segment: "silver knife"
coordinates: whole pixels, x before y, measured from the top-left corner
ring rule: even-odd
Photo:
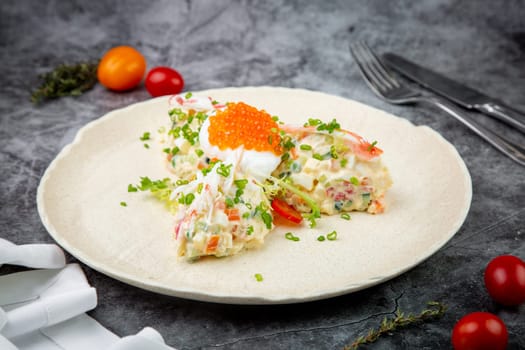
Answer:
[[[501,102],[469,87],[459,83],[427,68],[421,66],[393,53],[385,53],[383,56],[384,62],[391,68],[428,89],[468,109],[476,110],[490,116],[498,119],[517,129],[525,134],[525,115],[518,112],[506,106]]]

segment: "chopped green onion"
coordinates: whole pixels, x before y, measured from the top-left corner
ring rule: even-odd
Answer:
[[[307,144],[301,144],[300,147],[301,150],[311,150],[312,148],[313,147]]]
[[[168,112],[169,116],[178,115],[183,114],[182,110],[179,108],[175,108],[169,111]]]
[[[322,124],[322,121],[319,119],[317,119],[309,118],[307,123],[304,124],[305,128],[307,126],[316,126]]]
[[[321,123],[317,128],[317,130],[322,131],[328,131],[328,133],[333,133],[334,130],[340,129],[340,124],[335,120],[337,119],[333,119],[330,123]]]
[[[148,190],[152,191],[156,191],[167,188],[170,181],[169,178],[167,178],[160,180],[153,181],[147,177],[141,177],[141,183],[138,189],[142,191],[146,191]]]
[[[254,229],[253,225],[249,225],[246,231],[246,232],[247,235],[251,235],[254,231]],[[250,213],[246,213],[244,214],[248,214]]]
[[[351,218],[351,216],[347,213],[342,213],[340,217],[343,219],[348,220],[352,219]]]
[[[185,124],[182,128],[184,138],[188,140],[192,146],[193,145],[194,145],[199,135],[199,133],[195,131],[192,130],[189,126],[189,124]]]
[[[246,212],[245,213],[244,212],[242,216],[244,219],[248,219],[251,215],[250,212]],[[252,230],[253,232],[253,229]]]
[[[198,112],[195,116],[200,122],[201,125],[208,117],[206,113],[202,112]]]
[[[320,119],[317,119],[309,118],[307,123],[304,124],[305,127],[310,126],[315,126],[318,131],[328,131],[328,133],[333,133],[334,130],[340,129],[340,124],[334,118],[331,122],[327,123],[323,123]]]
[[[350,182],[354,185],[357,186],[359,185],[359,181],[357,177],[353,176],[350,178]]]
[[[316,153],[312,155],[313,158],[318,160],[321,161],[323,160],[323,156],[317,153]]]
[[[204,155],[204,151],[200,149],[196,149],[195,152],[196,153],[198,157],[202,157]]]
[[[209,167],[204,168],[201,170],[203,175],[205,176],[210,172],[211,172],[214,167],[217,163],[216,161],[211,161],[208,166]]]
[[[232,164],[226,165],[222,163],[221,163],[217,169],[216,171],[217,173],[218,174],[224,177],[228,177],[230,174],[230,169],[231,169],[233,165]]]
[[[179,186],[184,185],[189,183],[189,181],[188,180],[180,179],[176,181],[176,185]]]
[[[337,233],[335,230],[327,234],[327,239],[332,241],[337,239]]]
[[[121,203],[120,201],[120,205],[123,207],[126,207],[127,205],[127,203],[123,201]]]
[[[201,194],[202,190],[204,186],[204,185],[203,183],[199,183],[197,187],[197,193],[200,194]]]
[[[375,146],[378,142],[377,141],[373,141],[368,147],[368,148],[369,153]]]
[[[340,164],[342,168],[346,167],[347,163],[348,163],[348,159],[347,158],[343,158],[342,160],[341,158]]]
[[[338,159],[338,157],[339,157],[334,145],[333,144],[330,148],[330,156],[334,159]]]
[[[292,140],[290,136],[285,136],[281,138],[282,147],[286,150],[289,150],[296,146],[295,145],[295,144]]]
[[[227,208],[231,208],[234,207],[235,204],[234,201],[230,198],[229,197],[225,199],[225,203],[227,207]]]
[[[267,229],[271,229],[272,227],[272,215],[265,211],[261,213],[261,217],[266,226]]]
[[[248,183],[248,180],[246,179],[237,179],[239,180],[234,180],[234,184],[239,188],[237,189],[244,189]]]
[[[238,189],[236,191],[236,196],[234,199],[235,203],[239,203],[240,201],[240,197],[243,195],[244,191],[245,188],[248,183],[248,180],[246,179],[237,179],[239,180],[234,180],[234,184],[236,185]]]
[[[192,94],[193,93],[189,92],[185,94],[185,99],[190,99],[192,96]]]
[[[256,273],[254,276],[257,281],[257,282],[261,282],[263,281],[263,277],[260,273]]]
[[[144,133],[140,138],[141,142],[142,141],[150,140],[150,132],[144,132]]]
[[[129,184],[128,187],[128,192],[136,192],[138,191],[137,187],[133,186],[135,185]]]
[[[145,143],[143,144],[144,148],[149,149],[150,148],[149,144]]]
[[[292,232],[288,232],[285,234],[285,238],[292,241],[299,241],[300,239],[299,237],[295,236],[294,236]]]
[[[195,195],[192,193],[190,193],[185,196],[185,203],[186,205],[190,205],[193,201],[195,199]]]
[[[325,241],[325,236],[321,235],[317,237],[317,240],[320,241]]]

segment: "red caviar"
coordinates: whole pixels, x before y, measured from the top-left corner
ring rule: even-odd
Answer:
[[[243,146],[245,150],[268,151],[278,155],[282,153],[280,142],[279,128],[277,123],[268,113],[263,110],[259,110],[242,102],[237,103],[228,103],[226,110],[218,111],[216,115],[210,118],[210,125],[208,129],[209,139],[210,144],[217,146],[221,150],[229,148],[234,149]]]

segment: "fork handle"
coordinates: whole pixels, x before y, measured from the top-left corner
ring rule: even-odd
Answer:
[[[511,109],[499,104],[493,103],[484,103],[486,104],[476,105],[475,108],[480,111],[496,118],[500,120],[517,129],[523,133],[525,133],[525,117],[521,114]]]
[[[479,136],[485,140],[501,152],[523,166],[525,166],[525,148],[524,146],[505,139],[505,136],[495,131],[492,131],[475,122],[463,113],[454,105],[445,100],[438,97],[425,97],[424,101],[428,102],[440,108],[455,118],[473,131]]]

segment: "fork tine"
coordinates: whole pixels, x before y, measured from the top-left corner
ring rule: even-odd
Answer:
[[[362,52],[362,47],[358,44],[355,43],[350,45],[350,51],[353,57],[359,68],[360,73],[363,75],[365,81],[369,86],[373,90],[380,94],[384,91],[388,90],[388,86],[379,78],[377,76],[372,70],[369,66],[367,57],[364,56]]]
[[[385,91],[388,89],[399,88],[400,86],[399,82],[389,73],[387,69],[381,61],[372,50],[365,42],[360,42],[358,46],[362,54],[361,55],[366,63],[372,75],[376,77],[376,80],[380,81],[382,86],[386,87]]]
[[[360,42],[363,52],[368,59],[369,64],[371,68],[386,84],[391,87],[399,87],[400,85],[396,79],[392,75],[373,51],[365,42]]]

